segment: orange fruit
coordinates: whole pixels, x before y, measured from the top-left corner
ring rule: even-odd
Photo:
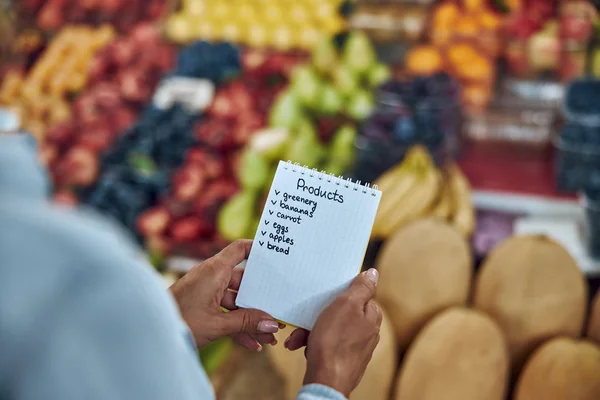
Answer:
[[[478,56],[473,58],[467,63],[462,63],[458,68],[458,73],[462,79],[474,81],[489,81],[493,76],[493,69],[491,64],[484,56]]]
[[[462,0],[462,3],[465,9],[469,12],[474,12],[479,10],[483,8],[483,1],[481,0]]]
[[[498,29],[501,23],[501,18],[497,14],[489,10],[485,10],[478,14],[477,13],[477,18],[481,27],[488,30],[494,30]]]
[[[465,43],[459,43],[454,45],[448,49],[447,54],[448,58],[452,64],[456,66],[470,63],[472,59],[474,59],[480,56],[478,51],[472,45]]]
[[[429,75],[437,72],[441,70],[443,66],[443,61],[442,56],[435,46],[424,45],[413,48],[407,55],[405,62],[406,67],[412,74],[419,75]]]
[[[492,94],[489,87],[485,85],[476,85],[468,85],[463,88],[462,95],[462,100],[464,104],[468,107],[472,109],[480,110],[485,108],[490,103]]]
[[[456,4],[452,2],[445,2],[436,7],[434,11],[433,19],[433,23],[434,27],[449,27],[455,23],[460,14],[460,12]]]
[[[471,37],[477,36],[479,32],[480,28],[477,20],[474,16],[470,15],[464,15],[459,19],[457,25],[456,23],[455,30],[456,34],[460,36]]]

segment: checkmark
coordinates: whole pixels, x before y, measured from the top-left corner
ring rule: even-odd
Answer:
[[[265,224],[268,225],[269,225],[270,222],[266,220],[265,219]]]
[[[263,236],[266,235],[267,232],[265,231],[261,231],[261,233]]]
[[[274,212],[270,210],[269,209],[269,214],[272,215],[273,215]]]
[[[275,200],[271,200],[271,203],[274,205],[278,204],[277,203],[277,201]]]
[[[278,195],[280,194],[280,191],[275,190],[275,194]]]
[[[259,242],[260,246],[262,247],[264,244],[264,242],[260,241]]]

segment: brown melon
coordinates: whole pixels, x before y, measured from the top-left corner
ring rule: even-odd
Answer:
[[[594,299],[591,312],[586,334],[589,339],[594,341],[598,344],[600,344],[600,289]]]
[[[461,234],[447,223],[437,219],[422,219],[409,224],[397,232],[387,240],[378,258],[376,266],[380,273],[379,283],[376,296],[378,300],[388,312],[394,327],[400,350],[405,350],[421,328],[437,313],[449,307],[465,305],[469,296],[472,274],[472,257],[468,244]]]
[[[490,317],[476,311],[462,308],[451,308],[434,317],[420,332],[408,350],[399,377],[394,400],[505,400],[509,366],[507,345],[500,329]]]
[[[380,340],[373,354],[372,358],[360,383],[350,396],[350,400],[385,400],[389,399],[396,372],[398,354],[392,325],[384,311],[384,316],[380,332]],[[287,328],[276,334],[279,345],[268,349],[269,356],[275,368],[285,383],[286,400],[294,400],[302,385],[306,367],[306,361],[303,350],[291,352],[284,348],[282,344],[291,332],[292,328]]]
[[[600,400],[600,348],[590,342],[573,340],[568,338],[558,338],[550,341],[541,346],[533,355],[526,365],[517,386],[515,400]]]
[[[474,299],[475,308],[487,313],[495,319],[503,330],[507,338],[515,372],[518,372],[531,352],[544,341],[557,336],[578,337],[582,332],[586,311],[587,287],[584,277],[574,260],[566,250],[556,242],[543,235],[513,236],[506,240],[493,250],[486,260],[477,280]]]

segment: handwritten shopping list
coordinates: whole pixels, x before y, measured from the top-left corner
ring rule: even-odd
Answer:
[[[379,191],[342,179],[284,162],[280,162],[266,202],[236,302],[239,307],[262,309],[280,320],[296,326],[311,329],[320,312],[336,298],[348,285],[360,269],[381,195]]]

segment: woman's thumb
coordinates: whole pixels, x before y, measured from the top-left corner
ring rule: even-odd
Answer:
[[[276,333],[279,329],[279,323],[266,313],[262,311],[254,309],[239,309],[223,314],[223,320],[222,333],[228,335],[238,333],[249,333],[253,334],[258,333]]]

